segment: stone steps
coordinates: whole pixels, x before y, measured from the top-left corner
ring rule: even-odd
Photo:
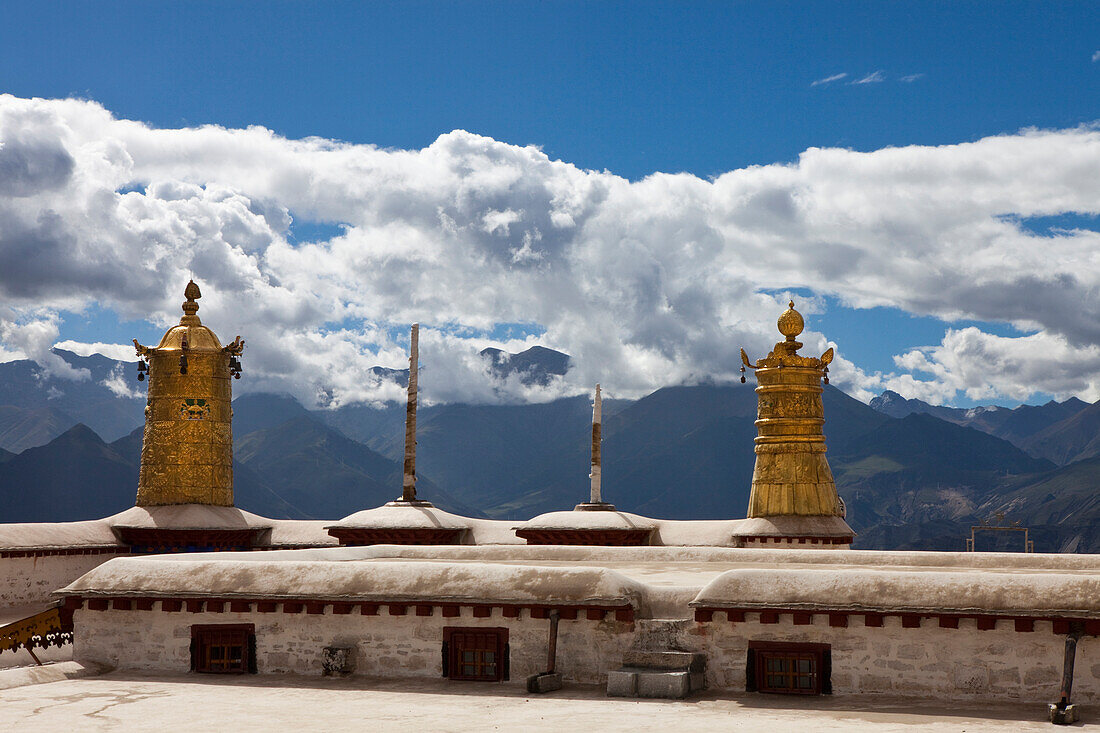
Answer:
[[[676,648],[679,636],[690,623],[687,619],[647,619],[639,623],[639,633],[634,647],[624,653],[621,669],[608,672],[607,696],[670,699],[682,699],[705,687],[705,674],[706,658],[705,654],[683,651]]]
[[[626,697],[672,699],[684,699],[694,692],[705,688],[705,673],[699,672],[654,670],[625,667],[608,673],[607,695],[614,697]]]

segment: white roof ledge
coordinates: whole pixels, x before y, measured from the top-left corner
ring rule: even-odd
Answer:
[[[1008,615],[1097,615],[1100,611],[1100,575],[1095,573],[984,571],[948,571],[893,568],[875,569],[853,566],[836,566],[828,568],[770,569],[745,568],[727,571],[707,584],[691,602],[692,606],[710,608],[787,608],[801,610],[827,610],[861,612]]]

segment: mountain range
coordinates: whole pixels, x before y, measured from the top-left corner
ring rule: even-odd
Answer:
[[[70,379],[54,376],[29,359],[0,363],[0,448],[16,452],[45,444],[78,423],[85,424],[106,440],[113,441],[127,434],[142,422],[145,403],[144,390],[137,393],[133,379],[134,365],[97,355],[82,357],[67,351],[55,350],[56,354],[82,373],[82,379]]]
[[[1040,551],[1100,552],[1100,446],[1093,445],[1100,408],[1077,400],[1016,408],[941,408],[886,392],[868,406],[829,386],[823,391],[829,459],[859,547],[961,550],[973,524],[1021,521]],[[133,505],[140,448],[141,398],[122,398],[92,377],[76,385],[37,376],[27,361],[0,365],[1,400],[18,391],[18,403],[0,406],[0,457],[0,521],[57,521],[105,516]],[[666,387],[638,400],[607,400],[604,412],[604,497],[622,509],[668,519],[744,517],[753,470],[756,396],[750,384]],[[536,405],[434,405],[418,411],[418,492],[442,508],[471,516],[518,519],[570,507],[587,499],[590,400],[574,396]],[[288,396],[245,394],[234,401],[235,491],[239,507],[271,517],[336,519],[394,498],[400,493],[404,405],[353,405],[327,410],[308,410]],[[979,532],[981,547],[1010,547],[1019,532]],[[119,363],[93,356],[91,364],[104,382],[121,373]],[[555,357],[516,364],[526,379],[539,378],[539,363],[569,365]],[[75,416],[99,417],[94,426]]]
[[[956,408],[931,405],[918,399],[907,399],[889,390],[870,401],[870,407],[892,417],[901,418],[911,414],[926,414],[959,425],[973,428],[1010,442],[1031,455],[1046,458],[1062,466],[1100,454],[1100,404],[1091,405],[1073,397],[1063,402],[1050,401],[1043,405],[1022,405],[1013,409],[997,406],[987,406],[972,408]]]

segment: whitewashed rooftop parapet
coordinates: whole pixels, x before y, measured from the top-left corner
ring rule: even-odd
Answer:
[[[272,526],[269,542],[272,546],[283,547],[304,546],[304,547],[324,545],[338,546],[338,540],[331,536],[324,528],[331,523],[323,520],[267,520]]]
[[[1053,570],[1080,573],[1100,573],[1100,554],[1013,553],[906,551],[771,549],[697,546],[662,546],[611,547],[535,545],[437,546],[375,545],[367,547],[286,551],[254,554],[255,559],[301,557],[305,552],[318,559],[328,557],[344,559],[406,558],[498,562],[519,562],[540,561],[595,563],[612,568],[622,565],[640,563],[666,564],[671,567],[687,563],[697,566],[713,566],[720,571],[742,567],[836,567],[871,568],[878,567],[955,570],[960,572],[992,570],[1031,573]],[[174,557],[184,560],[202,555],[179,555]]]
[[[316,520],[282,520],[270,519],[233,507],[188,504],[140,507],[134,507],[115,515],[95,520],[75,522],[0,524],[0,551],[53,550],[116,546],[126,548],[115,531],[122,528],[156,528],[181,530],[204,529],[255,529],[267,531],[263,544],[270,546],[319,546],[339,544],[323,529],[328,522]]]
[[[106,519],[86,521],[53,523],[16,523],[0,525],[0,550],[11,551],[104,547],[121,545]]]
[[[233,507],[178,505],[173,506],[135,507],[107,518],[80,522],[0,524],[0,551],[122,546],[112,528],[122,527],[155,527],[181,529],[270,528],[261,546],[292,547],[322,547],[339,545],[325,528],[332,526],[358,526],[379,528],[426,527],[466,527],[464,543],[489,549],[495,546],[526,547],[525,541],[515,535],[516,521],[467,518],[434,508],[381,507],[356,513],[340,521],[268,519]],[[608,521],[585,519],[594,515],[615,514],[641,524],[650,523],[655,527],[650,548],[619,548],[628,553],[666,549],[708,549],[750,553],[758,562],[774,555],[789,563],[809,552],[822,554],[814,563],[903,565],[914,562],[933,565],[958,562],[971,567],[998,567],[1005,563],[1056,568],[1100,566],[1100,555],[914,552],[904,551],[800,550],[792,548],[735,550],[736,538],[756,534],[769,535],[776,526],[781,534],[791,534],[788,520],[812,520],[817,536],[829,536],[847,527],[840,518],[765,518],[730,520],[660,520],[623,512],[553,512],[541,516],[555,522]],[[954,556],[966,557],[965,562],[943,559]],[[454,553],[459,546],[449,546],[446,552]],[[606,552],[613,548],[595,548]]]
[[[727,571],[707,584],[690,605],[709,608],[827,610],[855,612],[994,614],[1067,616],[1095,614],[1100,608],[1100,575],[1099,571],[1023,571],[1019,569],[954,571],[839,566],[831,568],[785,568],[778,572],[771,568],[744,568]]]
[[[681,618],[696,609],[783,609],[807,611],[1011,615],[1043,618],[1096,616],[1100,609],[1100,555],[1046,555],[679,547],[481,546],[403,546],[391,545],[250,552],[195,553],[111,559],[57,592],[54,596],[308,600],[323,602],[357,601],[365,603],[631,605],[643,616]]]
[[[282,559],[268,563],[239,556],[245,553],[225,553],[236,557],[179,561],[161,557],[117,558],[97,567],[59,591],[55,595],[138,597],[247,598],[253,599],[306,598],[333,601],[423,602],[429,598],[437,602],[468,603],[545,603],[610,605],[639,604],[643,597],[643,587],[621,574],[606,568],[556,568],[550,573],[544,567],[508,564],[470,564],[389,560],[362,562]]]

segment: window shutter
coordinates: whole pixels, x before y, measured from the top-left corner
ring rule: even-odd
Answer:
[[[198,656],[200,649],[197,638],[193,634],[190,644],[190,671],[195,672],[199,666]]]
[[[503,646],[503,657],[501,661],[503,666],[502,673],[502,679],[507,682],[510,678],[510,644],[506,642]]]
[[[820,685],[822,694],[833,694],[831,679],[831,649],[827,649],[822,652],[821,662]]]
[[[754,649],[749,648],[747,652],[746,671],[746,692],[753,692],[757,691],[756,671],[756,654]]]
[[[449,677],[449,644],[445,639],[442,644],[441,659],[442,677]]]
[[[247,634],[247,670],[249,674],[257,674],[256,643],[256,638],[255,634]]]

